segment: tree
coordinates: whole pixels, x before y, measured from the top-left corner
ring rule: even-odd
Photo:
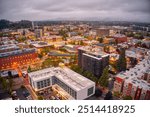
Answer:
[[[3,80],[3,79],[0,75],[0,84]]]
[[[38,54],[38,58],[42,59],[41,58],[44,56],[42,54]]]
[[[53,64],[55,63],[53,62],[52,62],[50,58],[48,58],[42,63],[42,67],[44,67],[42,68],[49,67]]]
[[[133,32],[129,32],[128,34],[127,32],[127,37],[134,37],[134,36]]]
[[[10,21],[2,19],[0,21],[0,29],[10,28],[9,27],[10,25]]]
[[[41,51],[42,55],[43,56],[50,52],[50,49],[46,47],[47,48],[45,48]]]
[[[117,62],[117,67],[116,65],[117,68],[118,73],[119,72],[127,70],[126,69],[127,63],[126,63],[125,50],[123,47],[120,51],[120,53],[119,58]]]
[[[104,46],[104,51],[108,53],[109,53],[110,49],[110,47],[108,46]]]
[[[9,79],[7,83],[9,84],[7,85],[8,87],[9,92],[12,92],[13,80],[11,79]]]
[[[103,93],[102,90],[101,90],[97,88],[95,91],[95,96],[98,97],[102,96]]]
[[[64,48],[60,48],[59,50],[63,52],[67,52],[68,51]]]
[[[65,31],[61,29],[59,32],[59,36],[60,34],[66,42],[66,40],[67,35],[66,31]]]
[[[123,100],[132,100],[132,97],[130,96],[125,96],[124,95]]]
[[[82,69],[77,65],[72,65],[71,68],[72,70],[78,73],[82,73]]]
[[[113,94],[114,96],[119,98],[121,95],[121,93],[119,92],[114,92]]]
[[[27,71],[30,72],[32,71],[30,66],[29,66]]]
[[[38,96],[38,100],[43,100],[45,99],[41,96]]]
[[[104,99],[105,100],[111,100],[113,98],[111,90],[110,92],[109,90]]]
[[[106,66],[105,69],[104,69],[102,74],[98,82],[101,86],[107,87],[108,86],[109,72],[109,66]]]
[[[7,90],[8,83],[5,78],[4,80],[3,78],[2,82],[2,86],[4,90]]]
[[[104,40],[101,36],[100,38],[98,38],[99,43],[103,43],[103,39]]]
[[[80,44],[80,45],[84,45],[83,41],[81,39]]]
[[[24,42],[26,39],[26,37],[24,36],[17,38],[17,41],[20,42]]]
[[[20,86],[22,87],[20,88],[25,89],[25,86],[23,85]]]
[[[9,90],[7,91],[11,92],[13,83],[13,80],[11,79],[1,78],[0,76],[0,82],[2,85],[3,90]]]
[[[143,45],[142,44],[141,40],[140,42],[139,40],[137,44],[135,45],[139,46]]]

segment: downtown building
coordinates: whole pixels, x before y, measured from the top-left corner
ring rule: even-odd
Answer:
[[[112,37],[115,39],[116,43],[120,43],[127,42],[127,36],[126,36],[122,34],[117,34]]]
[[[47,88],[51,88],[50,87],[54,90],[52,91],[57,91],[58,95],[59,94],[66,98],[64,99],[74,100],[74,99],[78,100],[82,100],[87,98],[91,96],[95,93],[95,84],[94,82],[75,72],[66,67],[63,68],[59,67],[55,67],[57,68],[51,67],[53,68],[48,68],[41,70],[33,72],[28,74],[29,78],[29,81],[32,87],[35,92],[38,92]]]
[[[109,54],[106,53],[101,50],[101,48],[97,46],[84,46],[86,47],[82,47],[78,48],[78,65],[84,70],[88,71],[92,73],[97,77],[100,77],[102,74],[104,68],[109,65]]]
[[[116,77],[116,81],[114,83],[114,92],[117,92],[122,93],[123,96],[130,96],[133,98],[131,99],[140,100],[150,100],[150,57],[147,57],[144,59],[133,68],[130,69],[124,72],[119,73]]]
[[[5,70],[14,69],[18,67],[23,65],[27,65],[35,62],[37,58],[37,54],[35,49],[29,49],[31,48],[25,49],[27,48],[21,49],[17,47],[19,46],[11,45],[6,45],[8,46],[4,45],[6,46],[0,46],[0,70]]]
[[[102,37],[109,36],[110,30],[107,28],[100,28],[96,29],[96,35],[100,37]]]

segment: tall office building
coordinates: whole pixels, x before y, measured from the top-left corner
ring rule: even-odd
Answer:
[[[34,21],[32,21],[32,28],[34,31]]]
[[[94,74],[95,76],[100,77],[102,74],[104,68],[109,65],[109,54],[108,54],[104,52],[97,46],[88,46],[84,47],[80,47],[78,50],[78,65],[84,70],[86,70]]]
[[[35,29],[35,34],[36,38],[41,38],[43,35],[43,30],[41,29]]]

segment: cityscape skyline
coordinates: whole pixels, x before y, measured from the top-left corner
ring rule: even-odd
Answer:
[[[149,10],[150,12],[149,4],[150,4],[149,0],[145,0],[143,1],[139,0],[135,0],[129,1],[128,0],[124,1],[120,0],[116,0],[115,2],[111,0],[106,1],[102,0],[98,0],[88,1],[83,0],[79,2],[78,1],[66,0],[63,3],[59,0],[53,0],[47,1],[49,0],[39,1],[31,0],[21,1],[15,0],[11,1],[5,0],[6,1],[2,0],[0,2],[0,19],[6,19],[14,21],[23,20],[21,19],[28,20],[75,20],[96,21],[126,21],[145,22],[150,23],[149,18],[150,20],[150,15]]]
[[[150,19],[150,6],[150,0],[125,0],[84,0],[80,1],[66,0],[60,1],[62,0],[27,0],[23,1],[17,0],[0,0],[0,100],[150,100]],[[113,106],[114,113],[118,112],[117,108]],[[119,105],[118,107],[121,112],[122,110]],[[83,107],[84,110],[88,109]]]

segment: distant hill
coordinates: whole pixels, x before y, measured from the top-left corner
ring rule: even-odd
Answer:
[[[48,26],[52,25],[67,24],[76,24],[74,25],[78,24],[76,25],[81,24],[88,24],[94,26],[101,26],[99,25],[108,26],[128,26],[133,25],[144,26],[148,26],[149,28],[150,24],[150,23],[145,23],[135,22],[119,21],[69,21],[65,20],[67,21],[63,20],[62,21],[60,20],[61,21],[55,20],[57,21],[53,20],[46,20],[44,21],[34,21],[34,25],[37,26]],[[3,29],[9,28],[11,29],[26,28],[31,28],[32,26],[32,21],[25,20],[17,21],[14,22],[3,19],[0,19],[0,30]]]
[[[9,28],[13,29],[24,28],[30,28],[32,26],[32,22],[31,21],[23,20],[17,22],[13,22],[3,19],[1,20],[0,21],[0,30],[3,29]]]

